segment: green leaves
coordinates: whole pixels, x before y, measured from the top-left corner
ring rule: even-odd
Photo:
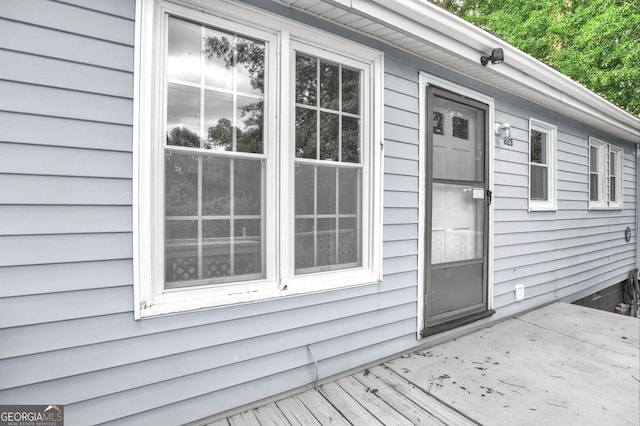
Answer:
[[[446,8],[482,28],[495,33],[523,51],[552,66],[635,115],[640,114],[640,3],[635,0],[540,0],[523,2],[519,0],[462,0],[454,1],[432,0],[432,2]]]

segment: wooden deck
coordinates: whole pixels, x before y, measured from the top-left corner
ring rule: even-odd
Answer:
[[[298,425],[302,426],[315,425],[443,425],[480,425],[434,397],[393,370],[393,366],[388,364],[374,367],[323,385],[316,390],[312,390],[208,424],[208,426],[269,426]]]
[[[317,389],[291,396],[235,415],[213,418],[213,423],[203,420],[197,426],[266,425],[486,425],[497,426],[528,425],[597,426],[606,425],[637,426],[640,413],[640,321],[634,318],[563,303],[554,303],[447,341],[402,355],[375,366],[324,384]]]

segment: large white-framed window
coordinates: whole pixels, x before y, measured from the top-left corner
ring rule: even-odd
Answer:
[[[134,169],[134,278],[136,318],[253,301],[333,288],[379,282],[381,275],[381,127],[382,53],[235,2],[180,1],[144,0],[137,5],[136,80]]]
[[[589,205],[590,209],[620,209],[623,207],[622,191],[622,172],[623,150],[621,147],[611,144],[594,137],[589,137]]]
[[[557,137],[557,127],[530,117],[529,125],[529,211],[553,211],[557,210],[556,182],[556,159]]]

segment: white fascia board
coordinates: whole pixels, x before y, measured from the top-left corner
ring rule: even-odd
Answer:
[[[584,122],[627,141],[640,143],[640,119],[627,112],[568,77],[509,44],[505,41],[442,9],[424,0],[321,0],[323,2],[377,22],[463,60],[473,67],[481,67],[479,60],[481,55],[490,53],[493,48],[500,47],[505,51],[505,63],[498,66],[486,68],[486,72],[494,73],[506,80],[517,84],[522,90],[510,90],[514,95],[527,99],[532,91],[543,96],[548,100],[543,105],[566,116]],[[440,64],[476,80],[490,84],[478,76],[472,75],[464,70]],[[278,0],[282,3],[291,3],[286,0]],[[491,84],[499,89],[506,90],[495,84]],[[418,55],[409,49],[403,49]]]

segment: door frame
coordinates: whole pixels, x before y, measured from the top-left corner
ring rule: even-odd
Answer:
[[[487,144],[488,188],[494,194],[494,160],[495,136],[492,130],[495,119],[494,104],[493,98],[469,88],[451,82],[431,74],[420,71],[419,76],[419,89],[420,93],[419,118],[420,122],[419,131],[419,175],[418,238],[418,293],[416,335],[418,340],[422,339],[422,332],[426,315],[425,310],[425,296],[426,284],[425,280],[426,264],[426,223],[429,213],[426,208],[426,186],[428,182],[426,174],[427,154],[427,130],[426,126],[427,98],[427,87],[434,86],[488,105],[488,118],[487,123],[489,127]],[[493,309],[493,294],[494,226],[494,201],[489,206],[488,229],[487,274],[487,309]]]

